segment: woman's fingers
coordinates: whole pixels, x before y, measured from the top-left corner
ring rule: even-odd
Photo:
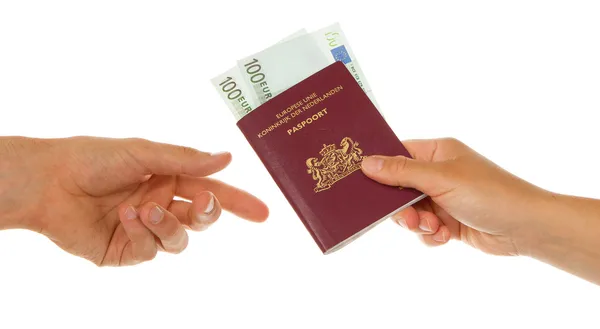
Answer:
[[[416,210],[412,205],[400,211],[392,216],[392,220],[402,227],[403,227],[412,231],[418,226],[419,219],[418,214]]]
[[[408,229],[413,232],[420,234],[433,234],[437,231],[441,224],[441,222],[436,215],[428,211],[419,209],[416,207],[409,207],[392,216],[392,219],[401,226]]]
[[[450,239],[450,230],[445,226],[441,226],[438,230],[438,231],[433,234],[429,235],[420,235],[420,238],[423,242],[424,243],[429,246],[438,246],[446,244]]]
[[[209,191],[213,193],[224,209],[240,217],[251,221],[260,222],[265,221],[269,212],[267,206],[260,200],[254,196],[242,190],[214,179],[208,178],[201,178],[186,176],[180,176],[178,182],[175,194],[183,198],[192,199],[202,191]]]
[[[419,203],[413,207],[409,207],[398,213],[392,216],[392,219],[401,226],[408,229],[413,232],[417,233],[422,242],[429,246],[439,246],[445,244],[450,240],[451,236],[450,230],[439,217],[429,210],[432,208],[426,206],[428,205]]]
[[[173,201],[169,207],[168,210],[175,215],[184,226],[195,231],[202,231],[206,229],[218,219],[222,211],[222,209],[218,199],[209,191],[204,191],[192,198],[192,203],[184,201]]]
[[[146,226],[140,220],[138,211],[133,206],[129,205],[119,211],[119,218],[123,228],[129,240],[125,245],[121,254],[119,265],[134,265],[146,261],[151,260],[157,255],[157,248],[154,236]]]
[[[188,241],[188,235],[184,228],[176,216],[159,205],[153,202],[147,202],[140,210],[140,217],[144,225],[157,237],[165,251],[171,253],[180,253],[187,247]]]
[[[122,252],[115,257],[120,265],[132,265],[153,259],[159,250],[171,253],[180,253],[187,247],[189,239],[185,227],[198,232],[206,229],[218,219],[222,211],[219,201],[210,191],[204,191],[192,198],[192,202],[180,201],[172,201],[167,210],[154,202],[145,203],[138,209],[131,205],[122,205],[118,213],[123,229],[128,240],[123,242]]]
[[[182,175],[204,176],[212,174],[222,170],[231,162],[231,153],[224,152],[211,154],[188,147],[154,142],[137,138],[135,139],[123,139],[115,141],[120,144],[120,150],[124,150],[122,157],[130,163],[132,168],[135,168],[140,175],[154,174],[167,176]]]

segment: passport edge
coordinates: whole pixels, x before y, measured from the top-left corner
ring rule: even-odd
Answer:
[[[341,249],[360,237],[365,234],[376,226],[396,213],[403,210],[428,197],[429,196],[423,193],[419,196],[406,203],[397,209],[393,211],[387,215],[376,221],[372,223],[358,232],[323,252],[324,255],[328,255],[333,253]]]

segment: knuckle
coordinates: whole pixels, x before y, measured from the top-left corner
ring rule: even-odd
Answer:
[[[143,252],[140,256],[140,260],[143,261],[150,261],[154,259],[156,257],[157,253],[158,252],[156,247],[152,248],[145,248]]]
[[[175,254],[178,254],[184,251],[187,247],[189,243],[189,239],[187,234],[185,234],[184,237],[177,247],[174,251]]]
[[[457,139],[453,137],[449,137],[439,140],[443,143],[452,147],[459,147],[464,146],[464,143]]]
[[[136,249],[140,251],[134,252],[135,263],[138,263],[146,261],[150,261],[156,257],[158,251],[155,239],[152,236],[148,235],[143,240],[139,242],[139,243]]]
[[[428,247],[435,247],[438,246],[431,241],[429,236],[425,235],[419,234],[419,238],[422,243]]]
[[[177,146],[179,150],[180,153],[185,156],[194,156],[198,154],[199,153],[197,150],[187,146]]]
[[[167,240],[174,240],[172,239],[178,238],[177,237],[179,233],[179,227],[174,222],[173,224],[166,226],[164,230],[164,238]]]
[[[399,157],[395,157],[391,164],[390,171],[397,174],[403,172],[407,169],[406,168],[408,160],[407,158],[402,156],[397,156]]]
[[[184,251],[187,247],[189,242],[189,238],[187,234],[188,233],[184,233],[176,242],[171,244],[171,243],[165,245],[165,251],[166,251],[173,254],[178,254]]]
[[[130,137],[132,138],[127,138],[122,141],[124,141],[124,145],[127,149],[131,149],[134,154],[137,154],[137,152],[144,152],[150,150],[152,147],[153,143],[149,140],[143,138],[135,137]]]
[[[133,137],[129,138],[124,139],[129,143],[142,146],[147,145],[150,141],[146,139],[137,137]]]
[[[197,222],[193,222],[190,228],[194,231],[199,232],[207,230],[212,224],[212,222],[199,222],[195,221]]]

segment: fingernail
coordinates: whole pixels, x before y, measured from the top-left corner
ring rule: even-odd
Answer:
[[[204,211],[204,214],[209,214],[214,210],[215,200],[214,196],[211,193],[210,198],[210,200]]]
[[[431,227],[429,223],[429,220],[425,219],[420,221],[419,228],[423,231],[428,232],[432,232]]]
[[[196,216],[197,220],[197,224],[196,229],[199,230],[203,230],[209,227],[217,219],[211,215],[215,209],[215,196],[209,191],[210,199],[203,211],[198,211]]]
[[[130,205],[130,207],[129,205],[125,211],[125,218],[128,220],[132,220],[137,218],[137,212],[134,207]]]
[[[406,221],[404,219],[400,218],[396,220],[397,224],[404,228],[408,227],[407,226]]]
[[[158,224],[162,219],[164,215],[164,213],[157,205],[150,210],[149,218],[150,222],[154,224]]]
[[[434,241],[439,242],[445,242],[446,240],[445,231],[441,230],[443,231],[439,232],[432,237]],[[441,232],[441,237],[440,235]]]
[[[227,153],[229,152],[222,151],[221,152],[217,152],[211,153],[211,156],[217,156],[222,155]]]
[[[362,167],[368,172],[375,173],[380,171],[383,167],[383,159],[376,157],[374,157],[370,156],[365,158],[362,163]]]

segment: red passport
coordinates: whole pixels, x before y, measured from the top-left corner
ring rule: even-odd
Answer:
[[[342,62],[332,64],[263,104],[237,122],[238,126],[323,253],[327,254],[339,249],[394,213],[422,199],[426,196],[419,191],[382,185],[366,177],[360,169],[362,159],[370,154],[411,156]]]

